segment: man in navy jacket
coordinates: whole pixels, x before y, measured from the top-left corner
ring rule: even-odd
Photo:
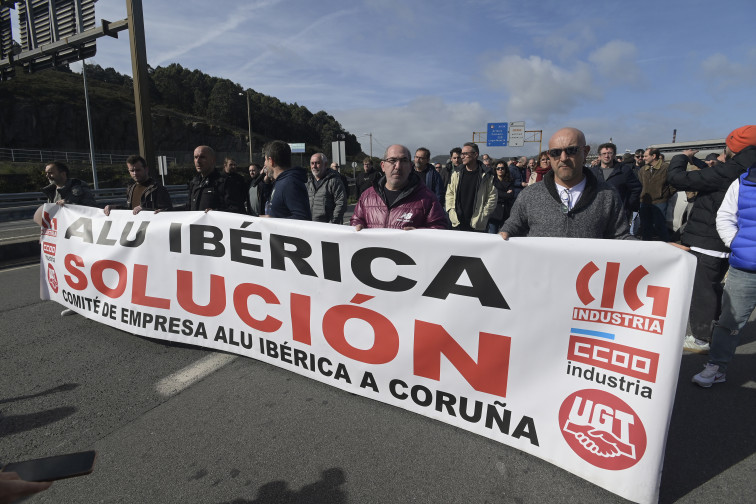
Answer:
[[[620,163],[616,161],[616,145],[612,143],[605,143],[598,146],[599,164],[590,168],[599,180],[603,180],[615,187],[620,195],[620,198],[624,206],[627,217],[630,219],[633,212],[638,212],[642,186],[639,180],[633,171],[632,165]]]
[[[285,142],[277,140],[266,144],[263,148],[263,154],[265,161],[265,167],[272,173],[275,180],[268,210],[266,214],[271,217],[305,220],[311,221],[311,214],[308,193],[306,187],[307,174],[302,167],[291,167],[291,150],[289,145]]]

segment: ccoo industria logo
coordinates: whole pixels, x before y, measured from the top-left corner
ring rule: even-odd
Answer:
[[[656,334],[662,334],[669,301],[670,287],[647,285],[645,289],[641,289],[641,282],[650,273],[641,265],[636,267],[625,276],[620,276],[620,262],[607,262],[601,279],[601,268],[591,261],[582,268],[577,277],[576,290],[578,297],[584,306],[573,308],[573,320],[620,326]],[[622,296],[619,300],[618,290]]]
[[[55,262],[56,249],[56,245],[53,243],[51,243],[44,241],[42,243],[42,250],[45,257],[49,262]]]

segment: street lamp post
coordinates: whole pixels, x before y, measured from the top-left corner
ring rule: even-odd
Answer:
[[[248,90],[243,93],[239,93],[240,97],[242,94],[246,95],[247,106],[248,132],[249,154],[249,159],[250,165],[253,161],[252,154],[253,149],[251,135],[251,120],[250,101],[249,94]]]

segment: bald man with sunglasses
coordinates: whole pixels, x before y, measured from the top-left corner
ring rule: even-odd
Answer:
[[[590,147],[586,145],[585,135],[579,129],[567,127],[559,130],[550,138],[548,154],[552,170],[544,175],[543,183],[526,186],[515,201],[510,216],[500,229],[501,236],[505,239],[512,237],[556,237],[622,239],[634,239],[629,233],[629,228],[620,196],[612,186],[596,177],[584,164]]]

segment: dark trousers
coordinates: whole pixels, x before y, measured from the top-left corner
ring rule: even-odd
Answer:
[[[641,227],[641,236],[644,241],[648,241],[653,239],[655,232],[661,241],[669,242],[669,233],[667,228],[666,217],[667,202],[654,204],[646,203],[641,203],[639,210],[639,214]]]
[[[728,259],[715,257],[691,251],[697,260],[694,278],[694,282],[689,315],[689,319],[692,335],[699,340],[710,341],[713,322],[717,320],[721,312],[721,304],[723,288],[722,281],[729,267]]]

